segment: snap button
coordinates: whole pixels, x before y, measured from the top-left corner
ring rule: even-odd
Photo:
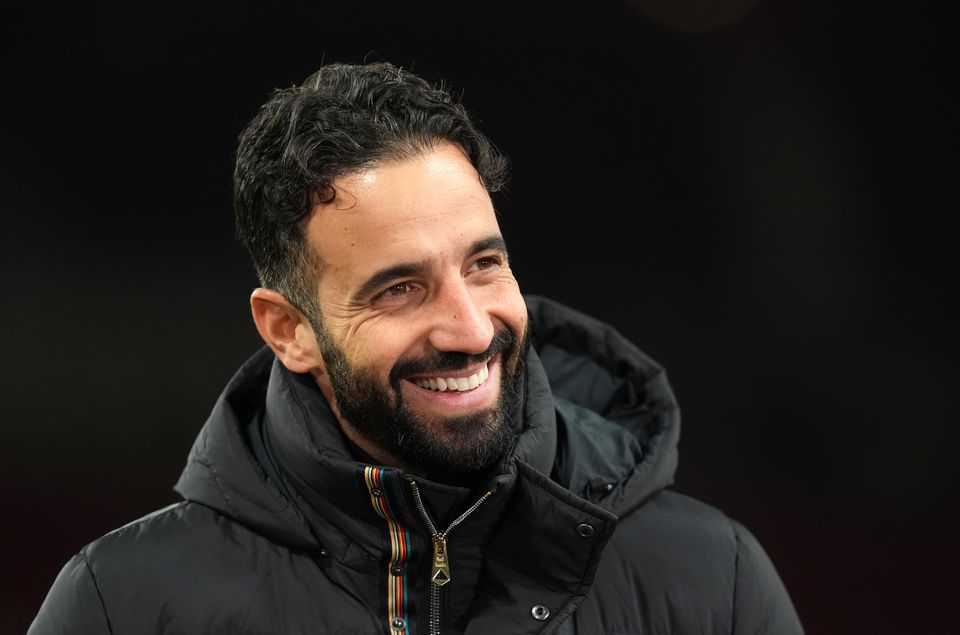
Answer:
[[[549,609],[542,605],[534,605],[531,610],[531,614],[533,618],[539,621],[544,621],[549,618],[550,613]]]
[[[391,574],[395,576],[401,576],[403,573],[403,568],[399,566],[393,566],[391,569]]]
[[[594,529],[591,525],[586,523],[583,523],[577,526],[576,531],[581,537],[586,538],[591,537],[594,533]]]
[[[391,619],[391,626],[394,630],[401,631],[405,629],[406,626],[405,619],[398,617]]]
[[[383,496],[382,490],[378,488],[374,488],[370,491],[373,496],[378,498]]]

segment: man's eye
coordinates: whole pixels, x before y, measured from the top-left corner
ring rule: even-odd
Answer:
[[[486,256],[479,259],[474,263],[477,268],[482,270],[501,265],[502,263],[502,258],[495,256]]]
[[[408,282],[403,282],[391,286],[384,291],[382,295],[397,297],[405,295],[412,291],[412,285]]]
[[[391,285],[382,291],[373,298],[373,303],[389,303],[393,302],[404,301],[413,296],[420,288],[415,282],[405,281]]]

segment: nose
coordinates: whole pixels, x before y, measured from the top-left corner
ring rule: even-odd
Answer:
[[[484,352],[491,344],[494,334],[494,326],[488,311],[480,300],[480,292],[470,286],[461,278],[444,284],[438,291],[434,300],[433,323],[430,333],[429,342],[437,351],[477,354]]]

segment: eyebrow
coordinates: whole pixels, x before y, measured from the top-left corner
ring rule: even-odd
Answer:
[[[498,234],[494,234],[485,238],[475,241],[468,252],[468,257],[483,251],[492,250],[501,252],[504,256],[508,256],[506,244],[502,236]]]
[[[431,266],[429,259],[424,261],[400,263],[380,269],[370,276],[351,296],[352,303],[361,303],[389,282],[400,278],[425,275],[429,270]],[[481,252],[491,250],[500,251],[508,260],[506,244],[502,236],[498,234],[494,234],[473,242],[466,254],[467,258]]]

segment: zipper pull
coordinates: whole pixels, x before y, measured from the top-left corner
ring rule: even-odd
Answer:
[[[450,582],[449,564],[447,554],[447,546],[445,537],[440,534],[433,535],[433,568],[431,576],[431,580],[434,585],[440,587]]]

